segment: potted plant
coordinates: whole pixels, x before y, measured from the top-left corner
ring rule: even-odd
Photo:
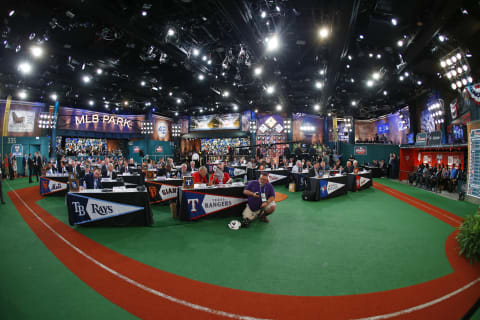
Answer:
[[[480,213],[473,215],[467,216],[462,224],[459,228],[459,232],[456,238],[461,250],[460,250],[459,254],[462,255],[472,263],[480,260]]]

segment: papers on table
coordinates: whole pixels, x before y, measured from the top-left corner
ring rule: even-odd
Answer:
[[[302,170],[302,173],[309,173],[309,170]]]

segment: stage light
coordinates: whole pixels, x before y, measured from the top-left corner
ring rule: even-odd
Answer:
[[[421,86],[422,85],[422,81],[420,80],[418,80],[417,83],[417,85]]]
[[[446,67],[446,62],[442,60],[440,63],[441,67],[444,68]]]
[[[27,62],[23,62],[18,65],[18,69],[21,73],[25,74],[29,74],[32,70],[32,65],[29,63]]]
[[[200,52],[197,48],[194,48],[193,50],[193,54],[194,56],[198,56]]]
[[[460,75],[463,71],[464,70],[460,67],[457,68],[457,73]]]
[[[376,57],[377,59],[381,59],[382,55],[381,57],[381,54],[377,54]]]
[[[277,12],[280,12],[280,8],[281,7],[277,6],[275,7]]]
[[[380,74],[378,72],[374,72],[372,76],[374,80],[378,80],[380,78]]]
[[[373,57],[373,53],[369,53],[369,58],[372,58]]]
[[[128,106],[129,104],[130,103],[126,100],[123,102],[124,106]]]
[[[466,65],[462,65],[463,70],[466,72],[468,70],[468,66]]]
[[[261,13],[261,17],[262,19],[266,18],[267,14],[265,11],[262,11]]]
[[[372,87],[374,83],[373,80],[368,80],[367,82],[367,86],[370,87]]]
[[[357,104],[357,103],[354,99],[352,102],[351,100],[351,105],[354,106],[358,105]]]
[[[178,116],[178,112],[175,112],[175,116]]]
[[[459,61],[461,58],[461,54],[459,53],[457,53],[456,56]]]
[[[327,116],[328,114],[328,117],[331,117],[332,113],[331,115],[331,112],[328,112]]]
[[[315,104],[314,106],[314,110],[317,111],[321,110],[320,109],[320,105],[319,104]]]
[[[171,96],[174,94],[171,92],[170,91],[168,95]]]
[[[141,81],[140,84],[141,86],[145,86],[146,84],[146,82],[145,81]]]
[[[23,90],[18,92],[18,97],[21,99],[25,99],[27,98],[27,94],[26,91]]]
[[[91,81],[91,77],[88,75],[84,75],[82,78],[83,82],[85,83],[89,83]]]
[[[448,66],[452,65],[452,60],[448,58],[446,61],[446,62]]]
[[[180,104],[181,103],[181,99],[179,98],[177,98],[176,101],[177,104]]]
[[[89,100],[88,104],[91,106],[95,105],[94,104],[94,101],[93,100]]]
[[[266,90],[267,94],[273,94],[275,91],[275,87],[272,85],[271,85],[267,87]]]
[[[237,111],[238,110],[238,106],[236,105],[234,105],[233,108],[234,111]]]
[[[223,92],[222,95],[224,97],[229,97],[230,94],[229,91],[228,92],[227,90]]]
[[[455,63],[457,62],[457,60],[456,56],[453,56],[451,59],[452,62]]]
[[[264,70],[260,67],[256,67],[254,70],[254,75],[257,76],[261,75],[263,71]]]
[[[446,40],[445,36],[440,34],[438,37],[438,39],[440,42],[444,42]]]
[[[346,68],[349,69],[350,67],[349,63],[348,65],[347,63]]]
[[[207,63],[209,65],[213,64],[212,63],[212,60],[208,60]]]
[[[404,43],[404,41],[403,40],[399,40],[397,43],[398,48],[399,47],[403,47]]]
[[[458,88],[461,88],[462,86],[462,82],[459,80],[457,80],[456,84]]]
[[[362,34],[360,34],[359,37],[362,41],[364,39],[364,35]]]
[[[8,15],[11,17],[12,16],[15,14],[15,10],[11,10]]]
[[[54,93],[50,95],[50,98],[54,101],[56,101],[58,97],[57,94]]]
[[[282,109],[282,105],[281,104],[277,104],[276,106],[276,110],[279,111],[283,110]]]
[[[316,81],[315,86],[317,89],[322,89],[323,87],[323,83],[319,81]]]
[[[167,32],[167,35],[170,36],[170,37],[175,35],[175,30],[173,28],[169,28]]]
[[[356,82],[355,81],[354,78],[351,78],[350,81],[352,83]]]
[[[385,90],[383,92],[384,97],[385,96],[389,93]]]
[[[392,18],[391,21],[391,22],[393,26],[397,26],[398,22],[396,18]]]
[[[467,85],[468,81],[467,83],[467,79],[462,79],[462,81],[461,79],[462,83],[464,86]]]
[[[145,106],[148,106],[146,107],[151,106],[151,102],[146,101],[148,102],[145,103]]]
[[[473,81],[473,79],[470,75],[467,79],[469,83],[472,83]]]
[[[207,60],[207,56],[205,55],[203,55],[202,58],[203,61],[206,61]]]
[[[38,58],[42,56],[43,54],[43,48],[42,48],[38,46],[32,46],[30,49],[31,53],[33,57]]]
[[[452,82],[451,87],[453,90],[457,89],[457,87],[455,83],[453,83]]]
[[[276,51],[279,47],[280,46],[280,42],[278,36],[276,35],[274,35],[270,38],[266,38],[266,48],[267,52],[272,52]]]
[[[405,72],[404,75],[405,77],[409,77],[409,72]]]
[[[403,75],[402,77],[401,75],[399,78],[400,81],[403,81],[404,79]]]
[[[147,11],[143,11],[142,10],[141,15],[145,17],[145,15],[146,17],[148,13],[147,12]]]
[[[201,81],[205,79],[203,78],[205,78],[203,74],[199,74],[198,77],[198,79]]]
[[[353,59],[351,55],[348,55],[348,60],[352,61],[351,60]]]
[[[103,71],[101,68],[97,68],[96,72],[99,76],[100,75],[104,72]]]
[[[449,73],[451,73],[451,75],[455,77],[456,75],[457,77],[457,73],[456,70],[453,70]]]
[[[322,39],[326,39],[329,35],[329,32],[327,28],[325,27],[321,27],[323,28],[320,28],[318,33],[320,38]]]

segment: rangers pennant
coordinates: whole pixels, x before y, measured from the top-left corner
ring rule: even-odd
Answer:
[[[69,194],[69,206],[72,213],[73,211],[73,219],[75,224],[81,224],[89,222],[126,214],[144,210],[144,207],[130,205],[107,201],[95,198],[73,194]]]
[[[188,215],[190,219],[196,219],[201,217],[207,215],[223,210],[230,208],[248,201],[247,198],[243,198],[227,196],[208,194],[201,193],[195,192],[183,192],[187,202],[187,207]]]
[[[40,194],[43,195],[55,193],[62,191],[67,189],[67,183],[56,181],[48,178],[42,177],[40,179]]]
[[[270,173],[268,176],[269,181],[270,183],[274,182],[287,178],[287,176],[275,174]]]

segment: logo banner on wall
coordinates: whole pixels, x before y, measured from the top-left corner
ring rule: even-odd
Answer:
[[[458,103],[456,98],[450,105],[450,107],[451,115],[452,119],[456,119],[458,116]]]
[[[346,187],[346,185],[344,184],[333,182],[326,180],[320,180],[320,196],[321,198],[325,198],[331,195],[333,196],[336,192],[340,191]]]
[[[70,211],[73,213],[73,220],[74,224],[81,224],[98,220],[100,220],[116,216],[128,214],[144,210],[144,207],[123,204],[75,194],[71,194],[69,203],[68,203]]]
[[[65,183],[57,181],[44,177],[40,177],[40,193],[42,196],[44,195],[56,193],[63,191],[67,189],[67,183]]]
[[[162,141],[170,141],[171,135],[171,125],[172,123],[171,119],[165,118],[160,116],[154,115],[152,118],[153,124],[154,122],[153,140]]]
[[[415,144],[418,145],[422,145],[422,146],[427,144],[427,134],[425,133],[417,133],[416,137],[416,141]]]
[[[469,95],[474,102],[475,104],[480,105],[480,83],[473,85],[469,86],[468,85],[466,89]]]
[[[366,156],[367,154],[367,147],[363,146],[355,146],[354,149],[354,154],[357,155]]]
[[[163,202],[168,200],[177,199],[178,186],[181,185],[181,180],[177,180],[179,181],[178,185],[166,183],[147,181],[145,183],[148,190],[149,200],[151,204]]]
[[[195,192],[188,191],[184,191],[184,195],[187,204],[187,208],[188,218],[192,220],[224,210],[247,202],[249,200],[245,198],[217,195]]]
[[[11,146],[11,151],[12,155],[16,156],[17,157],[22,157],[23,155],[23,145],[19,144],[15,144]]]
[[[156,150],[157,153],[163,153],[163,147],[161,146],[157,146],[155,150]]]

